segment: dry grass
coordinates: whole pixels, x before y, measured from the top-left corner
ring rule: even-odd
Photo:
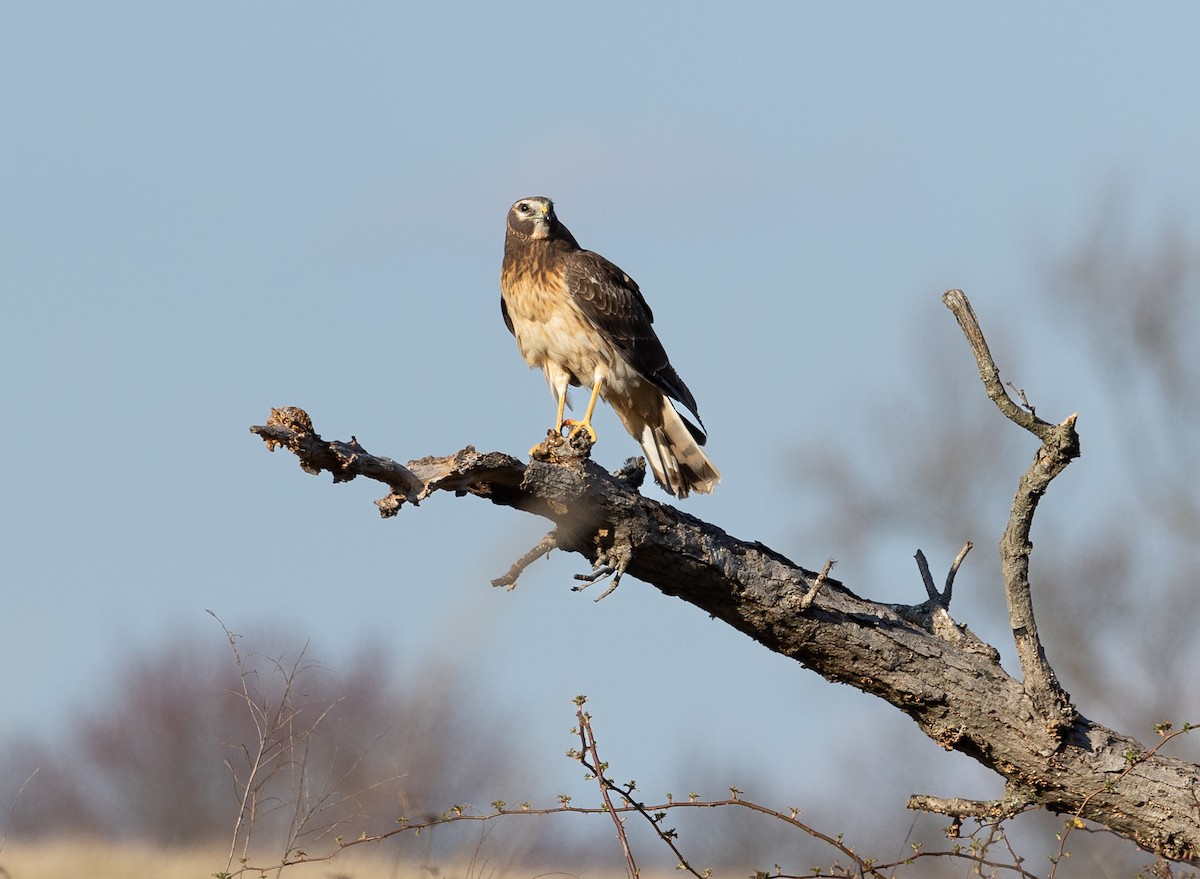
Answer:
[[[67,879],[71,877],[89,877],[93,879],[117,879],[121,877],[156,877],[162,879],[191,879],[209,876],[223,864],[220,848],[167,850],[142,843],[116,844],[103,840],[71,839],[31,842],[8,840],[0,854],[0,876],[4,879]]]
[[[228,844],[188,848],[164,848],[141,842],[116,843],[100,840],[70,838],[35,842],[7,841],[0,853],[0,879],[204,879],[223,869],[228,852]],[[418,864],[401,865],[383,848],[363,848],[344,851],[332,861],[287,867],[281,874],[286,879],[398,879],[430,879],[430,875],[463,876],[479,875],[468,868],[432,871]]]
[[[33,842],[7,840],[0,852],[0,879],[207,879],[224,868],[228,844],[188,848],[165,848],[142,842],[117,843],[101,840],[68,838]],[[440,865],[436,868],[412,862],[399,863],[394,851],[385,846],[348,848],[331,861],[290,866],[282,871],[268,874],[283,879],[445,879],[526,879],[536,874],[545,879],[578,879],[578,874],[475,864],[469,863]],[[625,874],[613,872],[610,864],[600,873],[588,872],[589,879],[618,879]],[[246,879],[257,879],[259,873],[245,873]]]

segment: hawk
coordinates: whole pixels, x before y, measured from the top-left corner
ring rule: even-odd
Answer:
[[[652,326],[653,316],[636,283],[622,270],[597,253],[582,249],[568,229],[558,220],[550,198],[529,196],[514,203],[509,211],[500,283],[502,316],[527,364],[542,370],[557,402],[556,433],[570,425],[572,435],[584,430],[595,441],[591,419],[599,397],[611,405],[629,433],[640,443],[658,484],[681,499],[693,491],[709,494],[720,480],[720,473],[701,449],[706,437],[693,395],[674,370]],[[592,392],[581,422],[563,421],[569,386],[587,386]],[[695,425],[677,412],[671,401],[680,402],[695,419]]]

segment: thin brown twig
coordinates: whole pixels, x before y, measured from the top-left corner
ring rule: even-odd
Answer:
[[[929,600],[935,603],[940,603],[941,597],[934,583],[927,559],[922,550],[918,548],[914,556]]]
[[[802,596],[800,600],[800,610],[805,611],[812,605],[821,587],[827,579],[829,574],[836,562],[832,557],[827,560],[818,574],[813,580],[806,591]]]
[[[958,820],[970,818],[982,821],[995,821],[1012,817],[1032,807],[1031,803],[1017,794],[1006,793],[1005,797],[997,800],[974,800],[956,797],[941,797],[925,794],[915,794],[910,797],[906,805],[906,809],[946,815]]]
[[[507,573],[490,581],[493,587],[502,587],[510,591],[515,588],[518,578],[531,564],[539,559],[547,556],[553,549],[557,548],[557,529],[554,529],[540,539],[534,547],[524,554],[512,565]]]
[[[581,709],[586,697],[577,697],[580,737],[591,744],[578,758],[604,787],[609,787],[619,794],[630,809],[646,818],[662,841],[669,847],[677,860],[677,867],[700,879],[708,875],[699,873],[689,862],[676,842],[677,835],[673,829],[664,830],[660,822],[674,802],[670,801],[668,807],[656,806],[649,807],[635,799],[633,783],[623,788],[616,785],[602,773],[607,764],[600,762],[589,715]],[[732,786],[730,800],[719,801],[714,805],[727,805],[740,804],[753,811],[772,816],[801,828],[810,835],[832,846],[856,863],[862,875],[878,875],[869,862],[858,856],[838,838],[831,837],[796,820],[798,810],[792,810],[790,818],[781,812],[740,799],[740,790]],[[835,562],[829,559],[817,581],[817,589]],[[605,807],[611,812],[613,807],[606,796]],[[586,760],[589,752],[594,763],[590,766]]]
[[[336,850],[321,855],[310,855],[304,852],[290,852],[280,863],[269,866],[255,866],[247,863],[225,877],[264,872],[298,864],[330,861],[345,849],[366,843],[377,843],[407,832],[418,832],[445,824],[464,822],[485,823],[513,816],[545,816],[561,814],[597,815],[641,814],[654,823],[656,814],[679,809],[714,809],[738,807],[781,821],[834,848],[855,865],[856,875],[887,879],[889,872],[927,858],[948,858],[964,860],[980,867],[1009,871],[1025,879],[1037,879],[1019,865],[1022,860],[1004,837],[1006,844],[1016,863],[1010,864],[988,858],[985,853],[990,843],[981,844],[973,849],[957,846],[951,849],[929,851],[916,846],[911,855],[884,862],[861,857],[838,837],[830,836],[799,820],[799,810],[781,811],[738,796],[715,800],[690,799],[685,801],[669,799],[662,804],[638,804],[622,793],[625,805],[587,807],[571,805],[567,798],[562,798],[558,807],[534,808],[525,803],[514,809],[499,801],[493,804],[493,812],[470,814],[466,805],[456,805],[435,818],[419,822],[397,819],[401,826],[393,830],[374,835],[363,834],[354,840],[336,839]],[[806,874],[772,873],[778,879],[811,879],[830,874],[820,871]],[[705,876],[681,864],[681,868],[701,877]],[[999,826],[999,822],[981,822],[981,826]]]
[[[577,697],[577,714],[581,739],[585,744],[584,750],[577,757],[596,779],[604,791],[611,790],[618,793],[628,808],[647,819],[659,837],[671,850],[677,859],[678,868],[686,871],[700,879],[704,877],[692,867],[676,844],[674,830],[663,830],[660,824],[661,817],[655,818],[645,806],[634,797],[634,786],[632,782],[624,787],[615,784],[603,774],[608,764],[600,761],[594,732],[590,722],[590,715],[583,711],[584,697]],[[605,806],[616,822],[618,817],[606,792],[604,798]],[[628,850],[622,822],[621,839],[626,848],[627,857],[632,864],[632,856]],[[589,765],[587,758],[589,753],[592,761]]]
[[[39,766],[31,772],[18,788],[8,812],[6,818],[0,837],[0,851],[2,851],[6,842],[13,821],[15,817],[18,803],[23,792],[40,770]]]
[[[948,608],[951,601],[953,586],[957,573],[962,563],[975,544],[971,541],[966,541],[958,554],[953,561],[947,575],[944,588],[942,594],[944,605]]]
[[[624,826],[624,820],[616,810],[610,796],[610,790],[620,790],[604,774],[607,767],[599,758],[595,736],[590,724],[590,717],[583,708],[582,698],[577,706],[578,732],[581,742],[580,762],[590,771],[599,786],[605,809],[612,819],[625,857],[629,879],[638,879],[639,873]],[[586,759],[589,755],[591,759],[591,763]]]
[[[983,334],[978,320],[968,299],[962,290],[954,289],[943,294],[942,300],[955,316],[973,351],[981,379],[988,395],[1008,419],[1042,438],[1053,426],[1035,416],[1027,402],[1024,407],[1012,400],[1007,391]]]
[[[918,566],[927,595],[930,604],[940,606],[948,611],[952,597],[954,581],[958,570],[966,556],[973,547],[973,542],[967,541],[953,561],[948,571],[943,590],[939,592],[936,587],[926,557],[921,549],[917,549],[914,557]]]
[[[854,864],[859,875],[886,879],[886,873],[925,858],[952,858],[965,860],[980,865],[1014,872],[1023,877],[1035,878],[1018,866],[992,860],[963,848],[931,851],[919,848],[910,855],[886,862],[861,857],[837,837],[826,834],[798,819],[798,810],[782,811],[738,796],[714,800],[669,800],[664,803],[613,805],[613,810],[619,815],[646,813],[652,820],[654,813],[683,809],[710,810],[737,807],[781,821],[834,848]],[[484,823],[517,816],[546,816],[564,814],[593,815],[612,814],[606,806],[577,806],[564,802],[554,807],[536,808],[526,805],[516,808],[503,807],[486,813],[469,814],[465,805],[457,805],[435,818],[419,822],[400,819],[401,827],[379,834],[364,834],[353,840],[337,839],[335,850],[324,854],[290,853],[279,865],[257,866],[247,863],[228,876],[262,872],[282,866],[330,861],[343,850],[367,843],[377,843],[408,832],[418,832],[442,825],[464,822]],[[796,874],[779,874],[780,879],[802,879]]]
[[[311,710],[297,690],[302,676],[312,665],[307,658],[307,644],[293,662],[285,664],[282,658],[270,659],[272,669],[266,685],[258,681],[259,671],[248,662],[238,645],[239,637],[210,611],[225,632],[241,682],[232,692],[245,704],[255,731],[254,743],[239,745],[244,762],[244,776],[229,758],[224,762],[230,772],[239,808],[230,842],[225,875],[236,861],[247,864],[253,835],[260,821],[281,810],[292,809],[281,846],[284,860],[303,860],[308,856],[299,846],[301,840],[331,836],[346,819],[314,827],[315,818],[352,800],[362,793],[395,781],[399,776],[382,779],[353,794],[340,789],[365,757],[364,753],[338,777],[332,764],[323,778],[314,778],[316,771],[311,763],[312,747],[317,731],[344,699],[335,699],[317,710],[313,718],[300,722],[300,717]],[[284,772],[289,773],[293,794],[291,798],[279,798],[270,791]],[[282,686],[279,692],[275,692],[276,681]]]

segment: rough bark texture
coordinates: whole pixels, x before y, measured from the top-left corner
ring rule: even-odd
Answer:
[[[1020,483],[1002,546],[1011,622],[1024,677],[1018,681],[1001,667],[998,652],[949,616],[949,587],[939,595],[926,577],[929,600],[918,606],[880,604],[857,596],[841,582],[807,570],[760,543],[736,539],[717,527],[638,493],[643,472],[633,465],[611,475],[587,458],[587,451],[550,437],[528,463],[499,452],[480,453],[470,447],[448,457],[414,460],[405,465],[370,455],[357,444],[322,441],[301,409],[274,409],[268,425],[250,428],[273,448],[286,445],[309,472],[330,471],[339,482],[361,475],[386,483],[392,491],[377,503],[385,517],[440,490],[472,495],[548,518],[556,528],[495,584],[512,586],[525,565],[554,547],[585,556],[594,567],[588,581],[629,574],[712,614],[775,652],[785,655],[826,677],[880,697],[911,717],[938,745],[965,753],[1007,779],[1005,797],[989,803],[915,796],[909,806],[958,816],[1007,815],[1038,806],[1100,824],[1166,858],[1200,866],[1200,766],[1162,755],[1081,715],[1057,682],[1037,635],[1028,583],[1029,528],[1036,505],[1050,481],[1079,452],[1073,416],[1057,426],[1042,421],[1007,397],[964,295],[952,290],[944,299],[965,328],[989,395],[1011,420],[1039,436],[1044,443]]]
[[[327,443],[308,430],[295,430],[294,408],[253,430],[271,443],[285,445],[301,456],[306,470],[329,469],[341,480],[370,472],[392,474],[393,493],[377,502],[386,516],[439,490],[472,495],[543,516],[556,524],[554,546],[586,556],[596,569],[630,574],[717,617],[777,653],[785,654],[831,681],[840,681],[882,698],[913,718],[927,735],[944,748],[962,751],[1005,777],[1010,794],[991,809],[998,814],[1037,805],[1100,823],[1167,858],[1200,865],[1200,766],[1148,752],[1139,742],[1076,715],[1065,730],[1039,710],[1021,683],[1000,667],[998,653],[952,619],[940,605],[896,606],[864,600],[833,578],[826,578],[806,611],[800,608],[816,575],[759,543],[736,539],[717,527],[639,494],[626,476],[612,476],[588,459],[525,463],[499,452],[480,453],[469,447],[452,456],[414,460],[404,467],[366,454],[356,443]],[[980,810],[977,803],[970,809],[938,808],[958,815]]]

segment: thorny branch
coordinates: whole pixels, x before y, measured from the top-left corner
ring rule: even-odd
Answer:
[[[567,755],[576,757],[598,784],[605,809],[612,818],[625,858],[629,879],[638,879],[639,873],[624,827],[624,819],[613,804],[610,792],[615,792],[624,799],[625,804],[639,808],[639,804],[632,799],[632,789],[627,793],[622,790],[605,775],[608,764],[600,759],[595,736],[590,723],[590,715],[583,709],[584,697],[576,699],[577,707],[577,731],[580,738],[580,750]],[[685,863],[671,839],[663,836],[660,830],[660,835],[680,858],[680,863]],[[694,875],[700,876],[689,869]]]
[[[645,818],[651,825],[661,841],[667,845],[677,859],[678,868],[700,879],[705,877],[693,868],[676,843],[677,833],[672,829],[664,830],[661,823],[667,812],[659,809],[652,815],[650,809],[636,799],[634,793],[635,785],[631,782],[623,787],[611,781],[605,773],[609,765],[600,759],[595,734],[592,728],[590,714],[583,709],[586,698],[581,696],[576,699],[578,724],[577,729],[581,742],[581,750],[567,753],[577,758],[600,787],[605,808],[613,819],[626,856],[630,879],[637,879],[638,873],[628,842],[620,812],[613,805],[609,792],[615,792],[621,797],[625,806]]]
[[[255,865],[244,859],[237,870],[216,875],[223,879],[247,873],[263,873],[302,863],[310,864],[332,860],[342,851],[366,843],[376,843],[407,833],[418,833],[438,826],[462,823],[488,823],[504,818],[573,814],[584,815],[608,814],[615,822],[630,877],[639,875],[622,823],[628,816],[639,815],[648,821],[677,861],[677,869],[701,879],[712,875],[711,867],[700,871],[688,862],[679,844],[679,834],[672,828],[664,829],[663,822],[668,815],[679,810],[712,810],[739,808],[784,823],[834,849],[851,867],[837,861],[827,868],[815,867],[806,872],[758,871],[753,875],[781,879],[816,879],[823,876],[894,879],[897,869],[927,858],[963,860],[975,867],[1003,871],[1025,879],[1035,879],[1035,875],[1024,870],[999,824],[982,815],[974,832],[962,835],[972,837],[987,829],[986,839],[965,846],[957,844],[947,850],[928,850],[916,845],[910,855],[887,862],[859,855],[841,836],[832,836],[801,820],[799,808],[776,809],[742,797],[742,791],[731,786],[729,798],[703,800],[695,793],[680,801],[667,793],[665,803],[649,804],[637,801],[633,782],[623,786],[612,782],[607,773],[609,764],[601,758],[590,715],[582,709],[587,698],[580,696],[575,699],[581,748],[568,750],[568,757],[579,761],[601,788],[603,805],[590,807],[573,805],[569,796],[559,795],[557,807],[535,808],[528,802],[512,807],[500,799],[491,803],[491,812],[476,813],[466,804],[455,804],[438,816],[416,822],[400,816],[397,829],[374,835],[364,834],[350,841],[338,836],[332,849],[320,854],[290,849],[279,862],[268,867]],[[1009,853],[1011,863],[992,858],[990,848],[1001,841]],[[620,798],[620,804],[611,800],[612,792]]]

